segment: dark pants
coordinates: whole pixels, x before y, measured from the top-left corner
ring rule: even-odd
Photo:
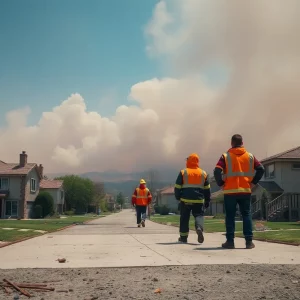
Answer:
[[[226,235],[227,241],[232,242],[234,241],[235,233],[235,223],[236,207],[238,203],[240,211],[242,216],[243,224],[243,233],[246,241],[252,241],[253,236],[252,227],[251,203],[251,194],[247,195],[228,195],[224,194],[224,200],[226,216],[225,223],[226,221]]]
[[[146,217],[146,214],[147,206],[142,206],[136,205],[136,212],[137,220],[137,224],[140,224],[142,219],[143,220],[145,221]]]
[[[189,231],[189,222],[191,213],[191,211],[195,219],[195,229],[199,228],[200,227],[203,231],[204,219],[204,209],[203,204],[186,204],[182,201],[180,204],[180,236],[186,238],[188,237]]]

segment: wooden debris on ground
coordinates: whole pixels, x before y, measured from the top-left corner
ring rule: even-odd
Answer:
[[[25,289],[27,289],[42,291],[55,291],[55,288],[49,287],[45,284],[27,283],[15,283],[7,279],[3,279],[4,283],[1,284],[6,294],[10,295],[13,291],[13,289],[17,291],[23,295],[29,298],[33,296]]]

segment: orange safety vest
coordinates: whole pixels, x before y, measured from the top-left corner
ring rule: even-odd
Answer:
[[[225,183],[223,188],[224,194],[249,193],[251,193],[251,182],[255,174],[254,165],[254,158],[252,154],[246,151],[243,155],[238,156],[233,153],[229,151],[223,154],[225,159],[226,167],[223,179]]]
[[[144,189],[136,188],[137,194],[136,201],[136,205],[141,206],[147,206],[149,203],[148,195],[149,193],[149,189],[147,188]]]
[[[187,169],[182,170],[183,182],[183,186],[182,184],[181,188],[191,188],[189,187],[196,188],[204,188],[204,185],[206,177],[206,172],[199,168],[195,169],[189,169],[191,170]]]
[[[207,175],[205,171],[199,168],[193,169],[185,168],[187,169],[185,169],[181,171],[183,178],[183,183],[181,187],[181,189],[195,188],[205,189],[204,185]],[[180,198],[181,201],[187,203],[204,203],[204,199],[194,199]]]

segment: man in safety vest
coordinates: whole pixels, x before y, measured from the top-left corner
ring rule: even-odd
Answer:
[[[135,189],[135,190],[132,196],[132,205],[135,206],[136,210],[137,223],[138,227],[145,226],[146,215],[147,207],[151,202],[152,201],[152,197],[151,193],[147,187],[146,186],[146,182],[143,178],[142,180],[141,178],[139,187]]]
[[[179,201],[180,213],[180,236],[178,242],[187,243],[189,232],[189,226],[190,214],[192,213],[195,219],[195,227],[198,237],[198,242],[203,244],[204,240],[203,232],[204,222],[204,210],[209,207],[210,197],[211,194],[208,176],[205,171],[199,168],[199,157],[196,153],[192,153],[187,159],[185,169],[181,170],[177,178],[174,190],[175,194],[175,198]]]
[[[252,227],[251,202],[251,197],[252,187],[258,183],[264,174],[264,168],[260,162],[250,153],[243,147],[243,140],[241,135],[236,134],[232,136],[231,143],[232,148],[222,155],[215,168],[214,175],[216,182],[223,189],[224,195],[224,202],[226,214],[226,242],[222,244],[222,248],[234,249],[235,224],[236,207],[238,203],[243,220],[243,232],[246,242],[246,248],[251,249],[255,247],[254,243],[252,241],[253,236]]]

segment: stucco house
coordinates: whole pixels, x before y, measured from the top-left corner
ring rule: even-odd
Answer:
[[[28,163],[28,154],[24,151],[20,154],[18,163],[6,163],[0,160],[0,218],[15,218],[26,219],[32,217],[32,206],[41,188],[41,181],[44,187],[47,187],[46,180],[43,180],[43,166],[35,163]],[[58,204],[63,201],[59,195],[57,203]],[[60,188],[52,189],[57,191],[61,190],[62,186],[58,187]],[[57,198],[53,198],[55,203]]]
[[[175,197],[174,192],[174,186],[170,186],[157,190],[157,194],[156,205],[160,207],[161,207],[165,206],[169,208],[171,212],[176,212],[178,209],[178,202]]]
[[[300,220],[300,146],[269,157],[261,160],[265,170],[264,178],[260,181],[259,185],[254,188],[252,192],[253,202],[253,214],[258,214],[267,219],[272,220]]]
[[[65,198],[63,186],[63,181],[61,180],[50,180],[42,179],[40,183],[40,190],[48,192],[52,197],[54,201],[54,204],[55,212],[61,214],[63,213],[64,209]]]

